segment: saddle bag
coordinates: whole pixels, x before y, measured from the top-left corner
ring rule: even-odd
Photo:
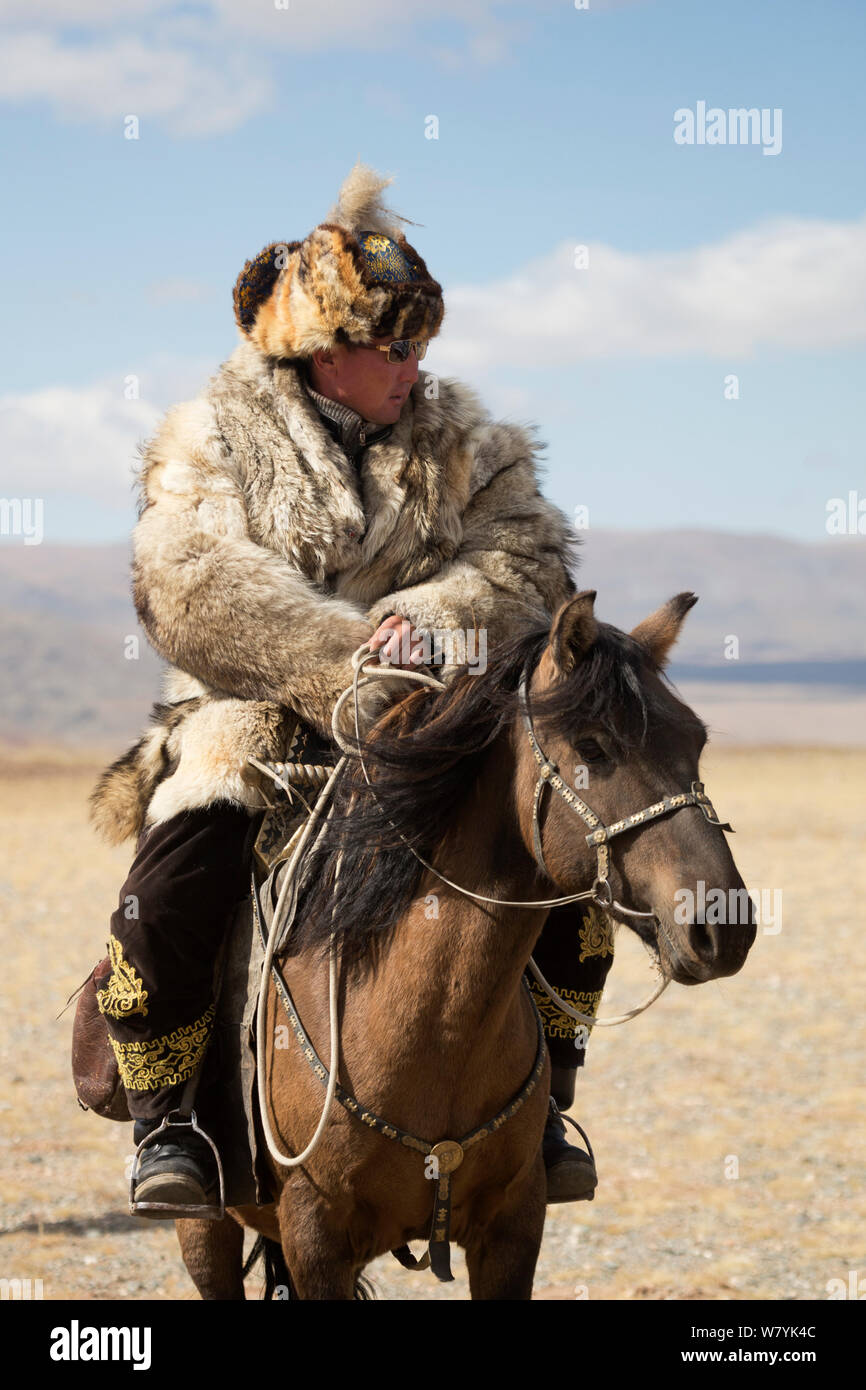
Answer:
[[[80,1104],[105,1118],[120,1121],[130,1121],[126,1097],[104,1019],[98,1007],[96,979],[105,979],[111,972],[111,964],[107,956],[94,967],[79,994],[74,1018],[72,1044],[72,1069],[75,1088]]]

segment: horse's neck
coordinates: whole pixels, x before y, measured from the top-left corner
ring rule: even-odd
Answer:
[[[547,915],[544,909],[507,907],[477,902],[452,889],[424,869],[412,906],[397,927],[378,964],[375,985],[378,998],[390,997],[399,1017],[435,1019],[439,1035],[465,1039],[481,1026],[491,1039],[513,1021],[515,1011],[526,1006],[521,996],[523,972]],[[449,879],[472,892],[494,898],[523,901],[551,897],[551,885],[544,882],[522,840],[514,820],[511,787],[513,764],[498,739],[473,790],[466,798],[431,862]]]

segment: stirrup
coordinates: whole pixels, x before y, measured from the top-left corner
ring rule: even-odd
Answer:
[[[558,1142],[565,1148],[557,1160],[552,1152],[549,1157],[545,1153],[545,1164],[548,1186],[547,1205],[579,1201],[594,1201],[598,1180],[593,1149],[587,1134],[579,1124],[568,1115],[561,1112],[551,1095],[549,1109],[548,1126],[555,1123]],[[568,1144],[566,1122],[570,1123],[580,1134],[586,1145],[586,1153]],[[591,1187],[586,1188],[586,1180],[591,1172],[594,1177]]]
[[[218,1149],[213,1141],[198,1125],[196,1114],[193,1108],[187,1119],[180,1110],[171,1111],[158,1127],[145,1136],[136,1149],[130,1178],[129,1197],[129,1215],[162,1212],[177,1219],[188,1218],[221,1220],[225,1215],[225,1190],[223,1169]],[[137,1201],[134,1194],[140,1170],[140,1161],[143,1150],[156,1141],[167,1130],[190,1130],[205,1140],[212,1152],[216,1163],[219,1191],[218,1205],[211,1203],[186,1205],[163,1202]]]
[[[562,1120],[573,1126],[579,1133],[583,1139],[586,1145],[587,1151],[595,1168],[595,1155],[591,1143],[587,1134],[580,1124],[569,1115],[561,1111],[557,1108],[557,1112]]]

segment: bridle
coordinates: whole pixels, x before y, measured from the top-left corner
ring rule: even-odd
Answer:
[[[613,898],[613,889],[610,885],[610,852],[607,845],[615,836],[687,806],[699,806],[712,827],[733,831],[734,827],[726,821],[721,821],[701,782],[694,781],[688,791],[679,791],[672,796],[667,796],[606,826],[587,803],[563,779],[555,762],[544,752],[533,727],[528,694],[528,667],[524,667],[518,687],[520,698],[520,711],[538,769],[538,778],[532,798],[532,847],[538,867],[550,878],[554,877],[546,865],[538,815],[545,787],[556,792],[590,829],[586,841],[596,852],[596,877],[585,896],[601,908],[625,913],[631,917],[655,917],[655,912],[638,912],[637,908],[628,908]]]
[[[591,829],[585,840],[596,849],[598,873],[590,889],[550,899],[528,900],[505,900],[474,893],[446,877],[420,855],[389,818],[389,823],[420,863],[442,881],[466,896],[481,902],[520,907],[553,907],[583,900],[593,900],[600,908],[651,919],[655,914],[624,907],[614,900],[609,880],[610,858],[607,843],[613,837],[657,817],[691,805],[698,805],[709,822],[723,830],[733,830],[729,824],[720,822],[701,782],[692,782],[690,791],[667,797],[638,812],[607,826],[562,778],[556,764],[545,756],[533,729],[528,700],[528,681],[531,675],[531,662],[529,658],[521,675],[518,689],[522,716],[539,769],[533,800],[533,840],[537,865],[551,882],[555,882],[543,860],[538,812],[544,785],[551,785]],[[371,652],[365,642],[352,656],[353,683],[342,692],[335,705],[332,716],[332,737],[345,755],[358,759],[366,782],[375,798],[375,792],[360,748],[361,738],[358,713],[358,689],[375,678],[401,677],[442,690],[445,683],[427,673],[381,665],[377,652]],[[339,726],[343,706],[350,697],[354,697],[355,744],[348,742]],[[607,897],[600,898],[597,891],[603,884]],[[377,661],[373,670],[366,670],[367,662]],[[285,776],[287,765],[276,765]]]
[[[626,907],[615,900],[609,879],[610,865],[609,841],[616,836],[659,817],[691,805],[698,805],[709,823],[725,831],[733,831],[732,825],[720,821],[701,781],[692,781],[689,792],[680,792],[666,797],[605,827],[597,815],[562,778],[556,763],[543,752],[533,728],[528,699],[528,683],[529,665],[522,672],[519,687],[521,713],[539,770],[533,796],[532,811],[533,846],[536,863],[549,879],[553,878],[544,860],[539,819],[539,812],[544,788],[550,786],[591,830],[585,837],[588,845],[596,849],[597,873],[591,889],[579,896],[589,898],[601,908],[640,918],[653,918],[655,913]],[[603,888],[605,896],[599,896]]]

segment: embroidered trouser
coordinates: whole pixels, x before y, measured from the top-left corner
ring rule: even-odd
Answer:
[[[177,1106],[186,1082],[202,1060],[210,1035],[215,1011],[214,976],[216,958],[238,904],[248,891],[251,848],[251,815],[223,801],[206,809],[184,812],[140,835],[136,855],[111,918],[110,973],[96,980],[99,1006],[104,1015],[132,1117],[137,1120],[158,1119]]]
[[[540,971],[555,992],[578,1011],[592,1017],[596,1016],[609,970],[613,962],[614,940],[610,919],[594,904],[575,903],[562,905],[551,910],[533,954]],[[591,1027],[577,1023],[558,1009],[529,972],[530,987],[541,1014],[553,1068],[570,1071],[584,1065],[586,1047]]]
[[[214,972],[218,952],[240,900],[248,891],[253,837],[250,814],[227,803],[216,803],[208,809],[185,812],[144,832],[111,921],[110,970],[95,982],[133,1119],[156,1120],[178,1105],[185,1084],[203,1058],[215,1013]],[[579,1011],[595,1015],[614,952],[606,917],[595,908],[576,904],[552,909],[534,954],[540,969],[552,987]],[[570,1071],[584,1064],[587,1032],[554,1006],[532,980],[554,1067]]]

